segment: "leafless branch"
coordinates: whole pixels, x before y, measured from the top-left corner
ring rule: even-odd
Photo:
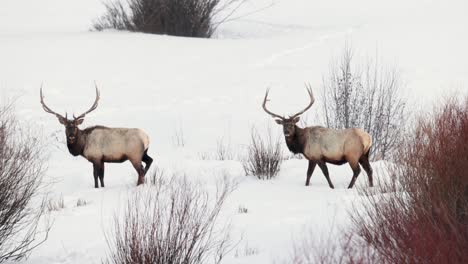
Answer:
[[[106,234],[107,241],[110,252],[106,263],[172,263],[177,264],[206,263],[219,263],[229,251],[233,249],[234,244],[230,240],[229,232],[230,224],[222,225],[218,220],[221,209],[226,199],[236,186],[233,182],[225,178],[217,185],[216,192],[214,196],[200,184],[191,182],[185,177],[179,177],[173,176],[165,179],[163,174],[154,174],[155,183],[141,188],[130,197],[124,209],[123,215],[116,214],[114,220],[114,229]]]
[[[13,113],[12,105],[0,106],[0,230],[0,262],[8,260],[20,260],[26,258],[31,251],[47,239],[50,226],[46,221],[44,229],[40,229],[40,223],[46,213],[46,196],[40,194],[44,169],[44,162],[43,145],[40,139],[35,137],[17,122]],[[37,238],[40,233],[41,238]]]
[[[407,115],[406,108],[406,99],[402,94],[402,82],[397,69],[383,66],[378,59],[370,60],[360,68],[364,70],[356,69],[354,61],[354,53],[351,47],[346,46],[340,59],[332,63],[329,77],[325,78],[322,92],[324,117],[326,126],[333,128],[344,128],[359,127],[368,132],[372,137],[373,145],[371,149],[371,160],[389,159],[393,158],[393,152],[405,135]]]

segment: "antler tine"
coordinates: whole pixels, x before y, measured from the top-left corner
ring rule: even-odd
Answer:
[[[306,108],[299,112],[291,116],[291,118],[297,117],[298,116],[302,114],[306,111],[312,106],[315,101],[315,99],[313,95],[312,89],[310,85],[311,84],[305,84],[307,91],[310,97],[310,102],[308,106]]]
[[[74,119],[80,119],[85,117],[85,115],[91,112],[97,108],[99,99],[100,99],[100,93],[98,89],[96,82],[95,84],[96,94],[96,98],[93,104],[90,109],[85,112],[77,117],[76,118],[73,114]]]
[[[267,89],[266,92],[262,106],[265,112],[267,112],[269,114],[273,117],[279,118],[283,120],[285,119],[285,118],[279,115],[273,113],[269,111],[266,107],[266,104],[268,100],[269,102],[268,97],[269,89]]]
[[[45,112],[50,113],[56,115],[56,117],[63,119],[66,119],[66,117],[64,117],[61,115],[53,111],[45,104],[42,89],[43,84],[41,82],[40,93],[40,102]]]

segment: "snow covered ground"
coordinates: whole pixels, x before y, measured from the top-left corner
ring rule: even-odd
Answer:
[[[0,5],[0,101],[18,97],[17,110],[19,117],[42,130],[50,140],[47,179],[55,182],[52,188],[53,195],[64,197],[65,209],[53,213],[54,225],[48,241],[36,250],[25,263],[100,263],[107,251],[104,233],[115,211],[136,182],[136,175],[129,163],[106,165],[106,188],[94,190],[91,164],[82,158],[73,158],[66,148],[63,128],[54,117],[41,110],[39,102],[39,86],[43,83],[47,104],[60,113],[80,113],[89,107],[94,97],[93,81],[97,82],[101,91],[101,99],[98,109],[86,117],[83,127],[96,124],[114,127],[141,127],[151,137],[150,152],[157,166],[209,182],[224,174],[238,179],[241,183],[229,200],[223,212],[231,217],[235,234],[244,236],[239,253],[229,255],[225,263],[268,263],[286,258],[291,250],[292,239],[306,227],[322,232],[329,232],[331,225],[346,226],[349,205],[360,198],[356,191],[345,189],[352,175],[348,166],[330,166],[331,178],[337,188],[331,191],[319,169],[314,172],[311,187],[303,187],[308,162],[295,159],[286,161],[278,178],[271,181],[261,181],[245,176],[240,161],[200,160],[201,153],[214,154],[218,142],[224,142],[236,155],[243,152],[248,141],[251,126],[255,124],[261,130],[270,125],[278,134],[281,130],[260,107],[266,87],[272,88],[270,108],[279,113],[293,113],[308,104],[303,82],[309,82],[318,96],[323,74],[327,73],[331,59],[338,56],[347,41],[363,56],[379,54],[387,63],[397,65],[406,83],[405,90],[414,111],[436,103],[440,97],[454,91],[467,91],[468,77],[468,22],[466,1],[407,1],[337,0],[327,1],[295,0],[250,0],[237,12],[241,18],[220,26],[215,39],[196,39],[123,32],[89,32],[92,22],[104,10],[100,0],[1,0]],[[308,125],[318,123],[313,117],[319,113],[318,101],[309,112]],[[174,135],[182,130],[185,141],[185,147],[176,147]],[[252,255],[241,254],[246,244],[257,252]],[[84,207],[75,207],[78,198],[90,202]],[[239,205],[249,208],[247,214],[237,214]],[[368,184],[363,173],[358,180],[359,184]],[[383,163],[373,163],[376,168]]]

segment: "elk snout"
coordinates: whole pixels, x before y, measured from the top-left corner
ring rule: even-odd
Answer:
[[[294,124],[284,124],[283,127],[283,133],[285,137],[290,137],[294,135],[295,131]]]

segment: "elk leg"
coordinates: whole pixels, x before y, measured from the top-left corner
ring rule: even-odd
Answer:
[[[144,174],[145,176],[150,167],[153,161],[153,160],[147,153],[147,149],[144,153],[143,158],[142,156],[142,161],[146,163],[145,164]]]
[[[334,186],[330,179],[328,170],[327,166],[325,162],[319,162],[318,164],[324,175],[328,183],[330,188],[334,189]]]
[[[137,186],[144,183],[144,177],[145,173],[142,163],[141,165],[141,161],[135,162],[132,161],[132,164],[136,171],[137,171],[138,175],[138,177]]]
[[[101,187],[104,187],[104,164],[105,163],[101,162],[99,168],[99,178],[101,185]]]
[[[372,187],[373,187],[373,171],[371,166],[369,162],[369,152],[368,152],[364,155],[363,155],[359,161],[359,162],[362,166],[366,172],[367,176],[368,176],[369,186]]]
[[[306,181],[305,186],[309,186],[311,175],[312,175],[316,165],[317,164],[313,161],[309,161],[309,163],[307,173]]]
[[[95,163],[93,163],[93,174],[94,178],[95,188],[99,188],[98,184],[98,180],[99,170],[98,165]]]
[[[357,178],[360,173],[361,170],[359,164],[357,163],[354,164],[354,166],[351,162],[350,165],[353,171],[353,177],[348,187],[348,189],[351,189],[354,185]]]

